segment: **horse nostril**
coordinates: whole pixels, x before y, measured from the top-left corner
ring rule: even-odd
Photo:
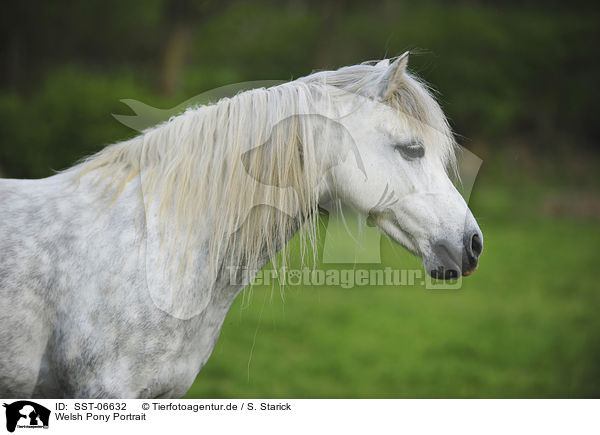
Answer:
[[[462,262],[462,275],[467,276],[473,273],[477,268],[479,258],[483,250],[483,239],[479,231],[475,231],[472,233],[465,233],[464,238],[464,246]]]
[[[480,235],[476,233],[472,235],[471,242],[471,250],[473,257],[478,258],[480,255],[482,251],[483,247]]]

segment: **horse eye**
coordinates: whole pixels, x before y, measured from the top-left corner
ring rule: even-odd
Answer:
[[[425,152],[423,145],[416,143],[410,143],[412,144],[398,145],[394,148],[405,158],[411,160],[423,157]]]

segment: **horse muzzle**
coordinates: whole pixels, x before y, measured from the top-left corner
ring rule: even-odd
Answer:
[[[483,250],[483,237],[480,230],[474,230],[465,232],[462,249],[453,248],[451,243],[444,241],[439,241],[432,245],[432,249],[436,259],[436,266],[427,271],[434,279],[456,279],[460,276],[468,276],[475,272],[478,267],[478,262]]]

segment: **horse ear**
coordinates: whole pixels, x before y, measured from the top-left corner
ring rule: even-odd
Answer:
[[[407,64],[408,62],[409,52],[407,51],[394,61],[387,69],[379,84],[379,90],[378,95],[381,100],[388,100],[398,88],[403,75],[406,71]]]

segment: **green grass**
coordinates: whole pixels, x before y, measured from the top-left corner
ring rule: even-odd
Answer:
[[[600,397],[600,296],[596,274],[599,268],[600,228],[596,222],[550,218],[539,214],[536,203],[523,191],[518,194],[482,188],[475,192],[472,203],[485,237],[485,249],[478,272],[464,280],[461,290],[428,290],[422,285],[391,287],[286,287],[284,302],[278,288],[256,287],[237,299],[226,320],[219,340],[209,361],[188,393],[187,397],[307,397],[354,398],[461,397]],[[419,263],[386,240],[381,244],[384,263],[394,266],[417,267]]]

